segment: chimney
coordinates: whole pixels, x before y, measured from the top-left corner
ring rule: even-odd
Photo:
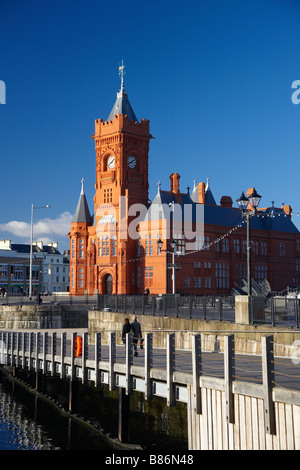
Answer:
[[[198,195],[199,193],[198,199],[198,203],[203,204],[205,204],[205,184],[204,182],[200,182],[198,185]]]
[[[283,209],[285,213],[286,213],[289,218],[291,218],[292,214],[292,209],[290,205],[283,205]]]
[[[233,203],[232,198],[229,196],[222,196],[221,200],[220,201],[221,206],[223,207],[227,207],[231,208]]]
[[[171,183],[171,190],[174,194],[178,194],[180,193],[179,189],[179,185],[180,175],[177,173],[172,173],[170,177]]]

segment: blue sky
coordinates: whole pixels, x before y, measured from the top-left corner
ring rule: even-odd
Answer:
[[[85,193],[92,213],[95,178],[95,160],[94,141],[89,138],[94,132],[94,119],[107,119],[120,87],[118,67],[123,58],[126,68],[125,87],[138,120],[145,118],[150,120],[150,132],[156,138],[150,142],[149,164],[150,199],[155,197],[158,179],[164,189],[170,189],[170,173],[177,171],[181,175],[180,186],[182,190],[209,177],[212,190],[217,203],[223,195],[230,195],[235,202],[242,191],[254,186],[262,196],[261,206],[289,204],[293,207],[293,222],[300,228],[299,178],[300,174],[299,141],[300,106],[292,103],[292,82],[300,79],[300,2],[295,0],[165,0],[146,2],[133,0],[108,2],[96,0],[0,0],[0,38],[1,42],[0,79],[6,84],[6,105],[0,105],[1,204],[0,221],[0,239],[8,238],[15,242],[28,242],[31,204],[36,206],[51,205],[49,209],[35,210],[34,238],[59,242],[59,249],[67,249],[70,218],[75,211],[81,187],[81,177],[85,178]]]

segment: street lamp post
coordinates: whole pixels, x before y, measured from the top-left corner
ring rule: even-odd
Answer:
[[[35,206],[32,204],[31,209],[31,231],[30,250],[30,272],[29,274],[30,278],[29,283],[29,298],[31,301],[32,293],[32,273],[33,255],[33,214],[35,209],[49,208],[51,206],[49,205],[37,207],[33,207]]]
[[[251,230],[251,217],[256,216],[258,207],[261,197],[254,188],[253,191],[249,197],[245,196],[243,191],[241,195],[237,202],[242,212],[242,215],[246,217],[247,229],[247,236],[246,240],[247,246],[247,274],[248,296],[248,309],[249,321],[253,322],[252,311],[252,267]],[[248,207],[250,203],[250,208]]]
[[[166,295],[168,292],[168,270],[169,266],[172,270],[172,293],[175,294],[175,267],[176,269],[175,260],[175,253],[177,245],[177,241],[173,239],[170,244],[172,249],[172,251],[166,249],[166,250],[162,250],[163,242],[160,238],[157,242],[158,247],[161,253],[163,251],[166,253]],[[171,266],[168,265],[168,253],[172,254],[172,261]]]

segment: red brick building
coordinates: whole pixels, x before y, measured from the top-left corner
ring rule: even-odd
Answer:
[[[85,197],[83,180],[81,192],[69,235],[70,239],[70,294],[77,295],[100,293],[127,294],[141,294],[149,287],[151,293],[181,292],[197,294],[221,294],[230,293],[235,284],[247,278],[246,226],[239,208],[234,206],[230,196],[223,196],[217,205],[208,182],[194,183],[193,191],[181,192],[179,173],[173,173],[170,177],[170,190],[162,190],[159,183],[156,197],[151,203],[148,198],[148,163],[149,143],[152,137],[149,130],[149,121],[144,119],[138,122],[124,89],[122,67],[121,68],[121,89],[107,121],[95,120],[96,177],[93,215],[92,217]],[[252,233],[252,276],[257,282],[268,279],[272,290],[280,291],[289,286],[300,286],[300,233],[291,220],[292,211],[289,205],[278,208],[273,207],[258,209],[257,216],[251,217]],[[172,279],[172,270],[166,267],[173,263],[171,242],[174,238],[176,242],[175,259],[175,284]],[[158,246],[158,239],[163,242],[162,249]]]

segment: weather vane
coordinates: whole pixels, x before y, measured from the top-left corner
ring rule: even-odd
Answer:
[[[123,65],[119,66],[119,75],[121,78],[121,87],[123,90],[124,86],[124,75],[127,73],[124,71],[125,65],[123,64],[123,60],[122,59],[122,64]]]

